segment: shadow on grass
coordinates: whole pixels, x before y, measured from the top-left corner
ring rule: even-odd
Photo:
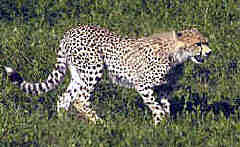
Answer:
[[[169,99],[169,100],[171,104],[171,115],[174,120],[179,114],[185,113],[183,112],[197,113],[197,111],[200,111],[201,116],[206,116],[209,112],[213,112],[216,117],[216,119],[218,115],[222,113],[227,118],[229,118],[231,114],[237,114],[240,109],[240,98],[232,99],[232,101],[222,100],[223,101],[218,101],[211,103],[208,102],[208,98],[206,93],[194,93],[191,91],[191,87],[187,87],[187,90],[189,95],[187,99],[183,96],[179,99],[173,99],[175,98]],[[168,77],[168,81],[169,81],[167,84],[156,87],[155,89],[158,94],[158,97],[163,97],[168,98],[168,97],[173,91],[177,89],[181,89],[182,85],[178,84],[177,80],[178,80],[180,76],[183,76],[183,70],[184,66],[183,65],[179,65],[169,73]],[[204,81],[208,81],[208,77],[211,72],[207,69],[194,66],[193,72],[194,71],[198,71],[192,74],[194,78],[198,78],[207,79]]]
[[[180,99],[173,99],[175,98],[169,100],[171,104],[171,117],[176,120],[178,114],[182,114],[186,112],[195,113],[200,112],[201,116],[206,116],[209,112],[213,112],[217,116],[222,113],[227,119],[232,114],[236,114],[240,109],[240,98],[235,99],[231,102],[232,101],[218,101],[210,104],[206,93],[191,93],[191,87],[188,87],[190,96],[186,99],[183,95]],[[48,119],[53,119],[56,113],[55,108],[56,99],[52,101],[48,99],[47,100],[44,96],[40,96],[37,100],[31,100],[31,97],[25,98],[21,98],[15,95],[9,100],[14,103],[13,106],[17,109],[23,110],[27,111],[30,116],[34,110],[35,112],[39,107],[43,107],[44,110],[48,110]],[[158,92],[158,97],[163,97],[167,98],[173,91],[177,89],[181,89],[183,87],[177,81],[181,75],[183,77],[183,71],[184,65],[180,65],[169,72],[168,76],[168,83],[154,88],[157,94]],[[98,96],[100,102],[107,101],[107,98],[114,97],[117,101],[121,101],[121,104],[117,103],[118,106],[112,111],[117,112],[122,112],[127,114],[130,110],[129,106],[126,101],[121,98],[116,90],[117,86],[112,84],[109,82],[103,84],[100,84],[101,86],[97,88],[97,91],[104,91]],[[138,106],[141,111],[145,111],[146,107],[143,102],[139,95],[138,95],[132,104]],[[10,108],[9,103],[10,102],[3,98],[0,102],[4,107]],[[202,75],[207,76],[210,72],[204,69],[200,71]],[[198,74],[194,76],[199,76]],[[49,98],[52,99],[54,98]]]
[[[216,119],[218,115],[222,114],[227,118],[229,118],[231,114],[233,114],[231,115],[237,114],[240,109],[240,99],[235,99],[233,104],[232,105],[230,101],[223,100],[225,101],[219,101],[211,103],[212,104],[208,103],[208,98],[207,98],[204,93],[203,96],[199,96],[198,94],[194,94],[191,98],[191,101],[187,100],[183,97],[179,100],[171,100],[171,115],[174,120],[179,114],[185,113],[183,112],[197,113],[197,111],[200,111],[201,116],[206,116],[209,112],[213,112],[213,113],[216,117]]]

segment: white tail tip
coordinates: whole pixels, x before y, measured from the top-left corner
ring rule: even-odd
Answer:
[[[9,67],[7,67],[5,66],[5,69],[7,73],[11,73],[15,71],[11,68]]]

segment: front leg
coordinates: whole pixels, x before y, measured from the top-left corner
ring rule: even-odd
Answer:
[[[161,99],[161,103],[159,104],[156,100],[156,99],[153,94],[154,94],[154,92],[150,86],[147,86],[143,84],[143,85],[137,87],[137,90],[143,99],[144,103],[149,107],[152,112],[153,119],[155,124],[156,125],[160,123],[160,121],[169,116],[170,112],[170,104],[167,99]]]

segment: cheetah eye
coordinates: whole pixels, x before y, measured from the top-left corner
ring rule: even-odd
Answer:
[[[199,42],[195,44],[198,46],[202,46],[200,45],[203,43]]]
[[[181,31],[180,33],[179,31],[177,34],[178,37],[181,37],[182,35]]]
[[[208,42],[206,42],[203,44],[208,46],[209,45]]]

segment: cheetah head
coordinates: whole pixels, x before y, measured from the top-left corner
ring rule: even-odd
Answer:
[[[188,59],[190,59],[195,63],[200,64],[204,62],[203,56],[204,57],[208,56],[211,54],[211,50],[208,46],[208,41],[199,31],[195,29],[190,29],[192,30],[186,30],[175,33],[176,35],[176,48],[177,50],[175,55],[178,62],[181,63]]]

